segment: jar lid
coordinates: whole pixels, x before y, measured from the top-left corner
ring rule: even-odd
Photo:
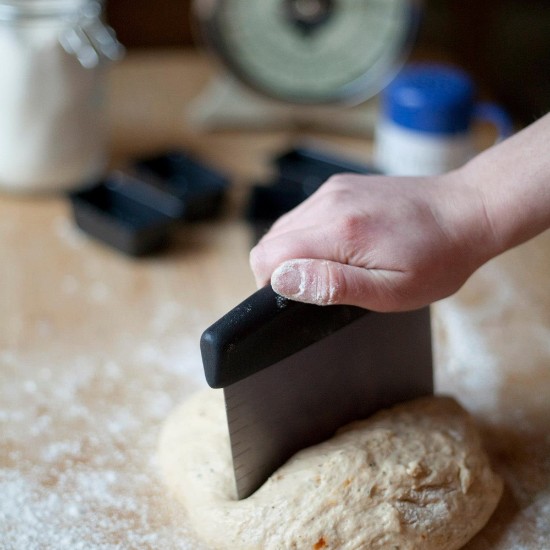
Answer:
[[[474,84],[468,75],[462,70],[447,65],[428,63],[430,64],[411,64],[404,68],[384,91],[382,98],[382,108],[385,116],[396,124],[410,129],[437,134],[451,134],[465,132],[470,125],[474,101]]]

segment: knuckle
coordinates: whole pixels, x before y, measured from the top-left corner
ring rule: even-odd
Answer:
[[[326,181],[324,185],[326,189],[332,188],[330,189],[332,190],[336,189],[345,185],[346,177],[344,174],[336,174],[331,176],[326,180]]]
[[[329,195],[331,201],[344,201],[350,194],[350,190],[349,177],[343,174],[337,174],[329,178],[321,188],[322,192]]]
[[[356,240],[360,235],[363,229],[364,222],[362,216],[356,213],[350,212],[342,216],[337,222],[337,226],[336,230],[339,239],[347,242]]]
[[[324,304],[329,305],[342,303],[346,296],[347,291],[346,286],[346,279],[340,265],[332,262],[325,262],[325,281],[321,298]]]

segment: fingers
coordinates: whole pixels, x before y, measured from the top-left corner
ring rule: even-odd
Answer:
[[[331,246],[327,242],[326,233],[317,229],[314,225],[285,233],[281,233],[275,236],[270,235],[253,248],[250,254],[250,264],[255,277],[257,286],[261,287],[268,283],[274,270],[284,262],[291,259],[310,258],[322,259],[328,256],[332,258]]]
[[[324,219],[328,220],[333,219],[335,212],[343,215],[346,201],[350,199],[349,185],[352,184],[357,187],[360,181],[366,178],[374,178],[374,176],[359,176],[351,174],[340,174],[330,178],[313,194],[289,212],[280,217],[272,226],[269,231],[266,237],[273,237],[290,230],[295,229],[299,226],[304,227],[316,223]],[[351,197],[351,204],[355,202],[355,197]]]
[[[369,256],[368,244],[369,232],[363,225],[368,219],[357,215],[348,207],[334,205],[321,196],[314,196],[308,204],[304,203],[278,221],[250,253],[250,264],[259,287],[268,283],[272,273],[281,263],[287,260],[304,258],[329,260],[344,264],[357,265],[356,255]]]
[[[317,224],[328,216],[327,209],[327,202],[323,195],[314,194],[292,210],[283,215],[270,227],[269,232],[265,235],[264,239],[271,239],[289,231],[310,226],[311,225]]]
[[[290,299],[298,301],[320,305],[346,304],[355,305],[377,311],[394,311],[403,307],[403,302],[398,296],[394,289],[398,288],[404,277],[403,273],[380,270],[372,270],[346,265],[331,261],[315,259],[298,259],[284,262],[273,273],[271,280],[271,285],[276,292]]]

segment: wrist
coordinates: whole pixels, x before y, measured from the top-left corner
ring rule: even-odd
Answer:
[[[547,152],[547,145],[550,134],[550,114],[499,144],[488,149],[470,161],[458,171],[465,184],[477,189],[487,224],[493,236],[494,255],[520,244],[535,236],[550,226],[550,157]]]
[[[467,270],[471,273],[487,261],[505,250],[505,246],[492,218],[492,214],[487,202],[487,197],[483,189],[478,186],[469,166],[465,166],[437,177],[436,183],[444,196],[442,200],[444,214],[444,218],[447,222],[447,230],[456,247],[456,258],[464,263]]]

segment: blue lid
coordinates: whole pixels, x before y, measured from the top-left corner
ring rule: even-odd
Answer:
[[[398,125],[415,130],[439,134],[451,134],[465,132],[470,125],[474,100],[474,86],[470,78],[464,71],[446,65],[432,64],[411,64],[403,69],[383,92],[382,99],[382,108],[386,117]]]

